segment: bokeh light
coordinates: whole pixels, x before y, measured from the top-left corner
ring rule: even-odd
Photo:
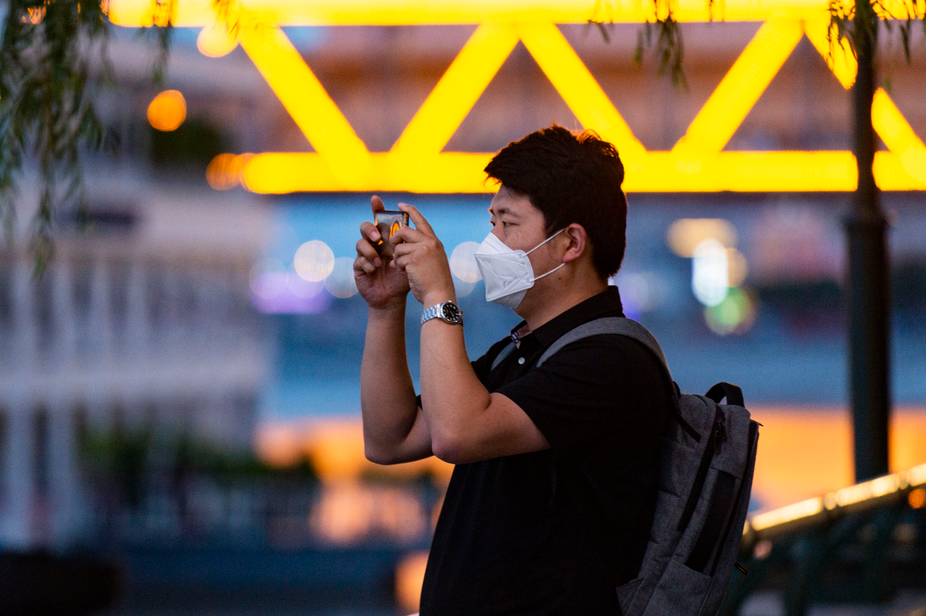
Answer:
[[[474,283],[481,279],[474,255],[480,244],[472,241],[466,241],[455,247],[451,254],[449,262],[452,273],[463,282]]]
[[[476,285],[476,283],[462,280],[454,276],[453,281],[455,293],[458,298],[467,296],[472,292]]]
[[[325,286],[322,282],[310,282],[295,274],[289,273],[287,276],[287,287],[290,293],[294,296],[301,299],[307,299],[317,296]]]
[[[418,612],[420,599],[428,557],[428,551],[416,551],[404,556],[396,568],[396,598],[401,608],[407,612]]]
[[[237,37],[232,34],[227,24],[216,22],[202,29],[197,39],[197,47],[202,54],[208,57],[215,58],[221,57],[227,55],[237,47],[238,43]]]
[[[148,106],[147,117],[152,127],[158,130],[166,132],[175,130],[182,124],[186,117],[186,100],[178,90],[166,90],[157,95]]]
[[[341,482],[329,486],[322,492],[320,500],[310,515],[309,524],[315,535],[330,544],[350,545],[375,536],[389,536],[401,541],[410,541],[422,535],[428,528],[428,516],[417,499],[406,491],[394,486],[369,486],[348,482]]]
[[[755,321],[757,313],[756,302],[749,292],[741,288],[735,288],[728,291],[724,299],[715,306],[706,306],[704,310],[705,319],[709,328],[715,333],[720,335],[739,334],[744,333],[750,329]]]
[[[211,188],[218,190],[228,190],[238,186],[241,182],[241,172],[247,161],[253,154],[248,153],[237,155],[226,153],[222,153],[213,158],[206,170],[206,179]]]
[[[730,287],[736,287],[742,284],[745,280],[748,274],[748,263],[745,257],[741,252],[734,248],[727,248],[728,272],[728,283]]]
[[[319,282],[323,280],[333,271],[335,260],[334,253],[328,245],[319,240],[311,240],[301,245],[296,252],[294,258],[294,265],[296,273],[305,280],[311,282]]]
[[[690,219],[677,219],[672,223],[667,231],[666,238],[667,245],[675,254],[687,258],[693,257],[695,250],[703,241],[711,238],[726,248],[735,247],[738,239],[736,229],[729,221],[722,219],[710,219],[706,218]]]
[[[26,13],[21,16],[22,23],[28,23],[34,25],[40,24],[44,19],[46,12],[46,7],[42,6],[42,7],[26,7]]]
[[[695,248],[692,260],[692,289],[697,300],[706,306],[716,306],[722,302],[727,295],[730,286],[728,256],[726,248],[715,239],[705,239]]]
[[[253,266],[250,273],[250,287],[251,291],[254,295],[263,299],[271,299],[280,295],[287,288],[287,275],[284,270],[283,264],[277,260],[273,259],[264,259]]]
[[[650,272],[635,272],[622,270],[619,274],[609,280],[609,284],[619,285],[622,300],[632,308],[631,312],[642,313],[658,309],[664,304],[668,294],[667,283],[657,274]]]
[[[325,279],[324,285],[328,292],[335,297],[342,298],[347,298],[357,294],[357,289],[353,269],[353,259],[349,257],[338,257],[334,262],[333,268],[331,272]]]

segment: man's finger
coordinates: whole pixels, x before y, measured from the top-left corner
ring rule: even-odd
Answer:
[[[376,250],[368,241],[361,239],[356,243],[356,250],[358,257],[363,257],[378,267],[381,265],[381,260]]]
[[[368,275],[374,275],[377,269],[369,260],[359,255],[354,262],[353,268],[356,273],[362,272]]]
[[[372,222],[366,221],[361,224],[360,230],[363,237],[375,243],[378,243],[381,237],[381,236],[375,225]]]
[[[435,236],[435,233],[427,221],[419,211],[414,206],[404,203],[398,203],[398,210],[408,213],[410,218],[415,225],[415,228],[431,236]]]
[[[374,220],[376,219],[376,214],[386,210],[384,203],[380,197],[374,194],[371,198],[371,208]],[[371,239],[378,242],[380,240],[381,236],[379,232],[372,223],[364,223],[372,225],[374,230],[367,236]],[[363,229],[363,224],[361,228]]]
[[[393,250],[393,260],[405,256],[415,252],[416,248],[411,244],[405,243],[397,244]]]
[[[403,243],[418,243],[434,237],[427,235],[420,230],[406,226],[400,228],[387,240],[396,245],[400,245]]]

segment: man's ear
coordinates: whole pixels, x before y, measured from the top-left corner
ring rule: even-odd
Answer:
[[[589,249],[587,234],[583,226],[577,223],[572,223],[565,228],[562,235],[566,237],[569,241],[566,252],[563,259],[564,264],[581,257]]]

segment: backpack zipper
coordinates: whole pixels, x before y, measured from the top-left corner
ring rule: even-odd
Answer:
[[[725,426],[725,414],[721,411],[716,414],[713,427],[714,452],[715,456],[720,450],[723,442],[726,442],[728,439]]]
[[[696,476],[687,501],[677,528],[680,532],[684,532],[694,512],[696,506],[700,498],[709,467],[714,455],[719,451],[721,440],[727,439],[724,423],[724,414],[719,405],[708,399],[709,405],[715,409],[714,422],[709,434]]]

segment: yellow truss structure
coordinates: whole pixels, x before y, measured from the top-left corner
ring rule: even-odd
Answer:
[[[258,193],[333,191],[403,191],[433,193],[487,193],[483,170],[493,154],[442,151],[520,40],[580,122],[617,146],[626,167],[626,192],[750,192],[853,191],[857,185],[855,157],[847,151],[724,151],[725,146],[804,35],[808,37],[845,89],[852,86],[858,66],[850,50],[837,48],[831,53],[827,37],[830,24],[825,0],[716,0],[709,11],[706,0],[673,1],[674,17],[682,23],[714,20],[763,22],[760,28],[671,151],[647,151],[555,24],[584,23],[591,18],[618,23],[640,23],[655,18],[653,3],[562,0],[541,3],[534,0],[241,0],[230,5],[228,19],[236,21],[236,42],[241,45],[316,151],[309,153],[262,153],[245,156],[235,167],[245,188]],[[370,152],[280,27],[291,25],[436,25],[480,24],[389,152]],[[872,111],[874,127],[889,150],[877,152],[874,164],[875,179],[882,190],[926,190],[926,148],[884,89],[877,90]],[[163,18],[164,0],[109,0],[110,19],[118,25],[143,27]],[[200,27],[225,33],[212,0],[175,0],[171,21],[177,27]],[[923,14],[922,0],[897,0],[887,9],[894,15]]]

